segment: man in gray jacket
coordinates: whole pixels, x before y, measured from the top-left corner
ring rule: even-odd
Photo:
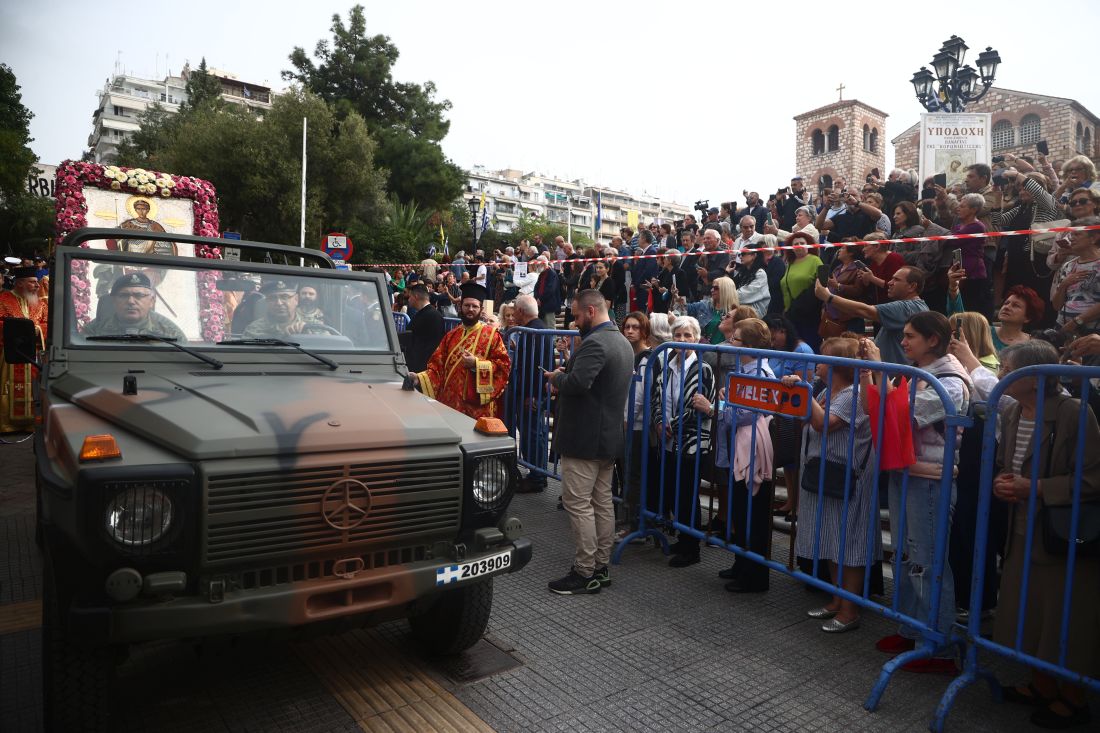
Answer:
[[[581,291],[574,301],[573,311],[582,342],[566,365],[545,375],[552,389],[559,394],[553,441],[555,451],[561,456],[563,505],[569,516],[576,550],[572,569],[565,577],[549,582],[549,590],[559,594],[588,594],[610,585],[608,567],[615,526],[611,489],[611,479],[614,462],[624,448],[625,406],[633,369],[633,351],[629,343],[610,319],[603,295],[598,290]]]

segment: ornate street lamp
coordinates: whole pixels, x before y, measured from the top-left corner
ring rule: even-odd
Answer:
[[[471,216],[472,236],[472,240],[476,245],[477,235],[477,215],[479,207],[479,201],[475,198],[468,199],[468,205]]]
[[[964,40],[953,34],[942,46],[931,61],[932,73],[924,66],[911,79],[918,102],[930,112],[962,112],[967,104],[980,100],[994,83],[997,67],[1001,60],[998,53],[989,47],[978,56],[977,70],[964,63],[968,47]]]

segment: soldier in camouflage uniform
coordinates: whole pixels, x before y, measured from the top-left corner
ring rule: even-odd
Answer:
[[[336,332],[319,320],[307,319],[299,312],[299,300],[297,283],[280,279],[267,282],[260,288],[265,297],[265,315],[257,319],[247,326],[243,333],[243,338],[271,338],[282,339],[298,334],[331,334]]]
[[[114,312],[110,316],[96,318],[81,331],[84,337],[126,334],[152,335],[184,341],[188,340],[182,330],[170,319],[153,311],[155,293],[149,277],[142,272],[134,272],[117,277],[111,286],[110,297]]]

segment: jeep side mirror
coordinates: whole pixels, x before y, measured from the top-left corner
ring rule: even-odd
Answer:
[[[35,364],[36,344],[36,331],[34,322],[30,319],[9,317],[3,319],[3,350],[5,360],[10,364]]]

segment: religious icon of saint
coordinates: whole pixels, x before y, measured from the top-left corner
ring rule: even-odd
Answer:
[[[165,232],[164,227],[154,219],[150,217],[151,209],[151,203],[149,199],[135,196],[130,198],[127,204],[127,210],[133,217],[125,220],[118,226],[123,229],[132,230],[140,232]],[[122,251],[146,254],[178,255],[175,242],[156,242],[148,240],[135,238],[127,238],[119,242],[119,247]]]

